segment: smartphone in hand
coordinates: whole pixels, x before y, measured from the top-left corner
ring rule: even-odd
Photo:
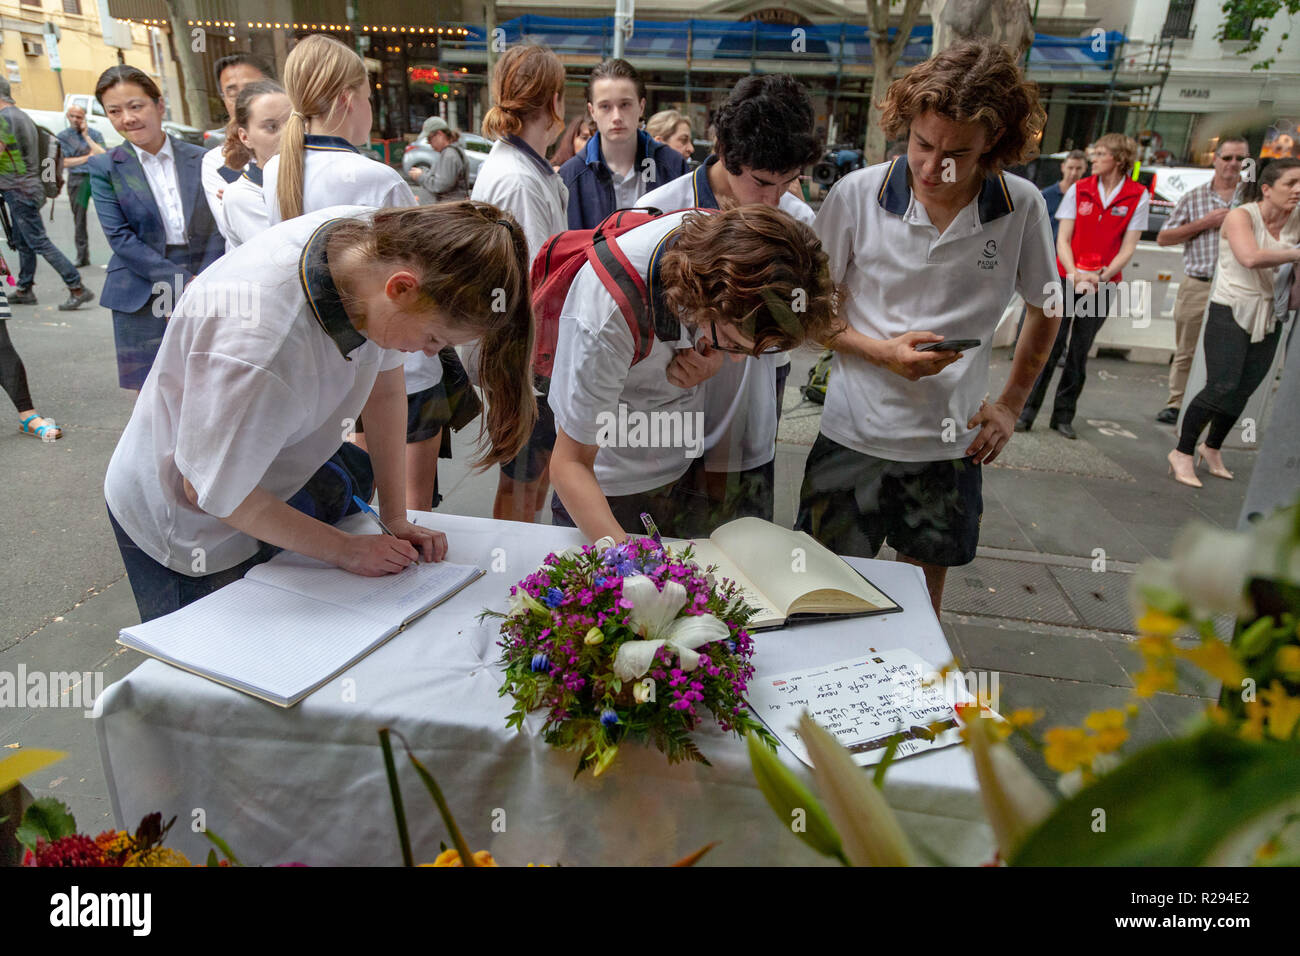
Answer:
[[[982,341],[978,339],[954,339],[920,344],[915,346],[915,351],[944,351],[961,352],[978,347]]]

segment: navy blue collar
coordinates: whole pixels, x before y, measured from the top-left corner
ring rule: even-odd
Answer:
[[[343,305],[328,264],[327,242],[334,227],[347,220],[331,219],[319,226],[306,244],[300,258],[300,280],[313,315],[322,329],[333,341],[346,360],[351,361],[350,353],[365,344],[367,340],[354,326]]]
[[[905,215],[910,204],[912,193],[908,180],[908,165],[904,156],[892,161],[878,194],[878,201],[885,210],[899,216]],[[977,202],[977,209],[981,222],[985,224],[1015,211],[1002,172],[984,178]]]
[[[600,146],[600,135],[598,131],[591,136],[583,152],[583,160],[589,167],[593,167],[600,178],[611,179],[613,175],[603,157]],[[650,155],[654,141],[644,130],[637,130],[637,151],[633,168],[640,169],[645,158]]]
[[[217,171],[219,176],[228,184],[232,183],[238,179],[242,174],[242,170],[232,169],[222,164]]]
[[[357,148],[342,137],[312,134],[308,134],[304,136],[305,148],[311,149],[360,153]]]
[[[511,145],[522,152],[546,175],[555,175],[555,171],[547,160],[536,152],[526,141],[515,135],[509,134],[504,138]]]
[[[263,170],[258,166],[256,162],[250,160],[249,164],[242,173],[242,176],[248,179],[260,188],[263,184]]]
[[[698,208],[721,209],[709,182],[708,175],[708,168],[718,162],[720,158],[715,154],[711,154],[695,171],[692,175],[693,195],[693,205]]]

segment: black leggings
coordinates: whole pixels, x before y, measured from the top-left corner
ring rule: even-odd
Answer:
[[[1207,373],[1206,385],[1191,402],[1185,412],[1177,451],[1190,455],[1194,453],[1197,440],[1208,423],[1209,429],[1205,444],[1212,449],[1219,449],[1256,389],[1266,376],[1271,366],[1282,330],[1280,322],[1261,342],[1251,343],[1249,334],[1236,323],[1229,306],[1211,301],[1204,331],[1204,350]]]
[[[0,384],[13,402],[19,412],[34,408],[29,390],[25,368],[10,339],[7,328],[8,321],[0,318]]]

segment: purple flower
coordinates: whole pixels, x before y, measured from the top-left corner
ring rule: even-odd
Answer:
[[[608,728],[612,727],[620,723],[619,717],[616,711],[612,709],[607,708],[602,711],[600,719],[601,724]]]
[[[564,595],[560,588],[554,587],[550,587],[547,591],[545,597],[542,598],[543,603],[550,608],[554,608],[560,604],[564,599]]]

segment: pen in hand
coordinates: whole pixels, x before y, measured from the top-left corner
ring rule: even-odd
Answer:
[[[397,537],[384,523],[378,514],[369,504],[354,494],[353,499],[360,509],[371,517],[379,526],[384,533],[397,539]],[[421,563],[418,556],[419,550],[417,546],[416,550],[417,556],[414,560],[415,565]]]

